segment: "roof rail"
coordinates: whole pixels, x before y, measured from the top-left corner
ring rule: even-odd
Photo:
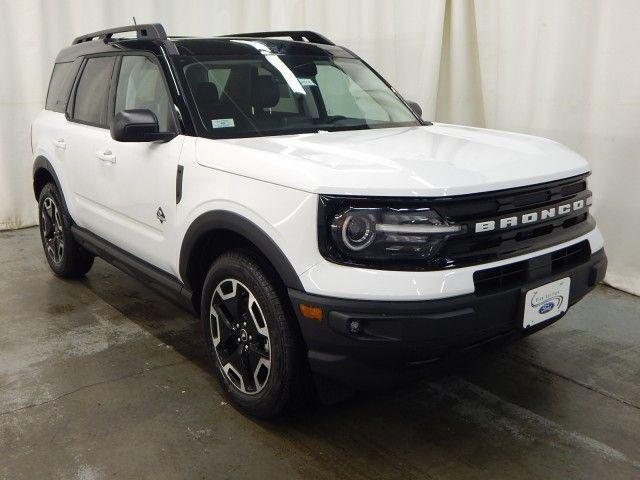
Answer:
[[[136,32],[137,38],[154,39],[166,40],[167,36],[164,27],[158,23],[153,24],[145,24],[126,26],[108,29],[89,33],[78,37],[73,40],[72,45],[88,42],[98,39],[109,41],[115,33]]]
[[[289,31],[281,31],[259,32],[246,33],[223,35],[223,37],[236,37],[259,38],[284,37],[289,37],[293,40],[298,41],[305,41],[313,43],[328,45],[335,45],[331,40],[320,34],[312,31],[296,30]]]

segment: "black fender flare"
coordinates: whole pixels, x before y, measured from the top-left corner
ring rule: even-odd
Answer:
[[[64,194],[58,177],[53,166],[47,158],[41,155],[34,160],[32,172],[34,195],[37,202],[39,200],[35,180],[37,171],[43,169],[47,171],[51,175],[60,195],[63,205],[64,211],[69,212],[66,202]]]
[[[233,212],[221,210],[207,212],[196,218],[188,228],[183,240],[180,252],[179,270],[182,280],[189,289],[193,287],[187,284],[189,276],[188,277],[189,260],[198,241],[204,235],[214,230],[227,230],[242,236],[252,243],[272,265],[282,280],[286,287],[304,291],[300,278],[284,253],[268,234],[264,232],[261,228],[250,220]]]

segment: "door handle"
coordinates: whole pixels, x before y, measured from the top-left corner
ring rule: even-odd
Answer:
[[[102,152],[96,152],[96,155],[98,159],[102,161],[107,163],[114,164],[116,163],[116,157],[110,150],[106,150]]]
[[[66,150],[67,146],[63,138],[60,138],[52,142],[55,148],[62,150]]]

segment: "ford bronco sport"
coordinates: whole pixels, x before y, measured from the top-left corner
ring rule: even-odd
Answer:
[[[593,199],[586,183],[590,168],[584,158],[553,141],[526,135],[422,121],[419,105],[404,100],[384,79],[354,53],[311,31],[246,33],[206,39],[169,37],[158,23],[93,32],[78,38],[56,58],[45,105],[32,125],[33,187],[38,202],[42,243],[49,266],[60,278],[86,275],[97,255],[201,316],[208,350],[216,373],[230,398],[247,412],[263,418],[281,414],[305,396],[312,378],[355,389],[378,388],[422,374],[430,362],[491,340],[518,338],[555,322],[604,277],[607,262],[600,233],[588,211]]]

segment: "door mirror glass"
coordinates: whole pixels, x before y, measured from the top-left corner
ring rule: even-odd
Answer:
[[[110,126],[111,137],[115,140],[121,142],[141,142],[168,141],[175,137],[176,133],[160,132],[158,120],[156,116],[151,110],[145,109],[132,109],[130,110],[122,110],[115,115]]]
[[[413,101],[407,101],[407,103],[414,113],[420,118],[422,118],[422,109],[418,103]]]

